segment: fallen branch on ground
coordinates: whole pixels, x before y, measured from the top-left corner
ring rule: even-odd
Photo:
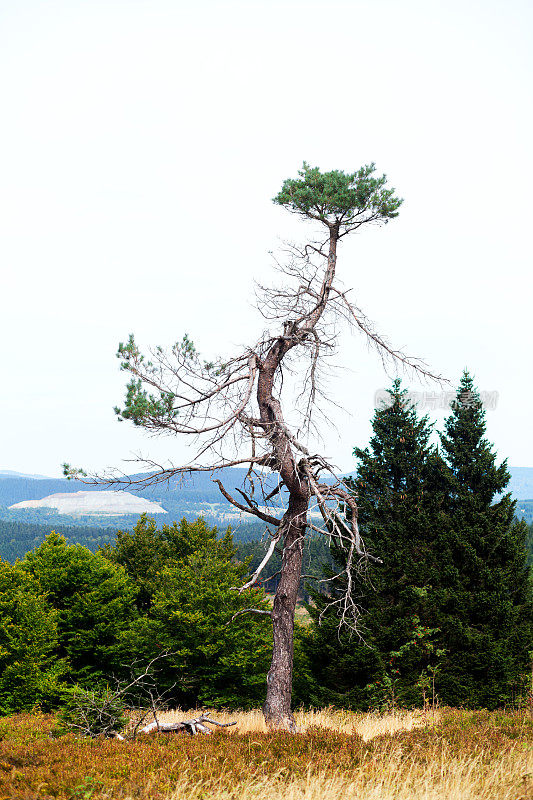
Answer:
[[[140,733],[149,734],[157,731],[165,733],[185,732],[192,736],[198,733],[208,734],[212,734],[212,730],[207,727],[207,724],[222,727],[228,727],[236,725],[236,722],[225,723],[221,723],[211,719],[209,713],[205,714],[201,714],[200,717],[175,723],[154,722],[140,729]]]

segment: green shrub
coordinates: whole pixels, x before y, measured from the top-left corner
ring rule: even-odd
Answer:
[[[65,664],[54,656],[58,637],[57,628],[57,612],[49,606],[46,596],[37,581],[19,566],[0,561],[0,716],[22,711],[28,711],[38,707],[45,711],[57,705],[61,691],[60,680]]]
[[[122,730],[128,722],[123,700],[117,692],[107,688],[100,690],[88,690],[78,686],[74,687],[65,691],[63,705],[58,716],[58,732],[65,732],[70,731],[93,738],[101,735],[110,736]]]

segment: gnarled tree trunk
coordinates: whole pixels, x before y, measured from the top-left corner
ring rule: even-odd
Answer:
[[[311,523],[307,518],[310,501],[323,520],[321,527],[311,526],[336,541],[346,554],[346,588],[340,597],[331,597],[340,624],[356,625],[360,610],[352,594],[351,570],[354,559],[380,561],[366,552],[357,524],[357,504],[345,482],[335,477],[335,468],[324,456],[309,451],[284,422],[280,399],[284,374],[295,367],[302,377],[301,392],[304,436],[310,429],[312,409],[322,393],[317,376],[323,354],[335,352],[337,320],[346,320],[365,336],[384,359],[390,359],[428,378],[440,380],[421,363],[392,348],[375,330],[359,309],[348,300],[345,291],[334,284],[338,242],[344,236],[370,224],[382,224],[397,216],[402,201],[386,185],[386,176],[376,177],[373,163],[349,175],[337,170],[325,173],[304,163],[297,179],[287,179],[273,202],[318,225],[327,235],[300,248],[289,247],[290,261],[282,271],[289,279],[288,286],[277,289],[262,288],[261,312],[265,318],[282,324],[276,335],[266,332],[257,343],[229,360],[203,361],[187,335],[167,352],[157,346],[145,359],[132,336],[118,348],[122,368],[130,373],[125,407],[116,413],[149,430],[193,437],[200,440],[195,459],[188,466],[164,468],[149,459],[143,463],[154,471],[138,479],[111,476],[105,483],[135,484],[137,489],[196,471],[211,472],[226,467],[250,465],[242,489],[236,488],[245,503],[230,494],[218,478],[214,478],[226,500],[242,512],[250,513],[274,528],[265,557],[240,592],[253,587],[278,546],[283,550],[281,576],[271,614],[273,625],[273,653],[264,712],[269,727],[295,730],[291,707],[294,614],[301,575],[303,539]],[[288,508],[281,519],[269,512],[268,501],[281,490],[289,496]],[[262,470],[266,466],[280,476],[278,487],[266,494]],[[232,619],[244,613],[270,614],[263,608],[249,608],[240,610]],[[303,376],[295,355],[289,358],[294,347],[306,364]],[[66,475],[83,478],[84,473],[66,466]],[[211,452],[210,464],[202,463],[205,453]]]
[[[306,458],[300,453],[300,463],[296,461],[295,442],[291,437],[284,420],[281,405],[274,392],[274,383],[284,358],[291,349],[304,341],[311,335],[327,303],[335,271],[338,225],[330,229],[328,262],[315,308],[306,318],[287,327],[284,335],[275,340],[265,357],[258,365],[259,371],[257,389],[257,397],[262,426],[271,444],[273,455],[270,466],[278,470],[283,484],[289,494],[288,506],[278,530],[278,536],[282,543],[282,561],[281,576],[275,596],[272,613],[273,633],[273,652],[271,665],[267,678],[267,695],[263,710],[267,725],[273,729],[295,730],[295,721],[291,711],[294,617],[301,575],[303,542],[306,532],[310,492],[309,479],[305,470]]]
[[[295,724],[291,709],[293,663],[293,644],[294,616],[301,574],[303,543],[307,520],[308,498],[305,482],[299,496],[290,496],[288,509],[283,520],[283,551],[281,576],[275,596],[272,613],[273,635],[273,652],[271,665],[267,678],[267,690],[266,701],[263,709],[266,723],[270,728],[294,730]]]

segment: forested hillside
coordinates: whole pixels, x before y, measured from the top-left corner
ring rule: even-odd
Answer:
[[[515,512],[517,517],[525,519],[527,523],[533,523],[533,500],[519,500],[516,507]]]
[[[11,505],[27,500],[38,500],[56,493],[71,493],[81,491],[99,491],[110,487],[89,486],[75,480],[57,479],[40,479],[28,476],[0,475],[0,520],[48,526],[107,528],[133,528],[139,515],[116,517],[96,516],[68,516],[58,514],[55,510],[41,509],[9,509]],[[201,514],[213,525],[221,526],[231,524],[234,529],[247,529],[248,523],[240,520],[233,507],[222,496],[210,473],[198,473],[193,476],[186,476],[178,483],[170,484],[164,483],[143,488],[137,493],[148,500],[158,502],[168,512],[167,521],[179,520],[184,517],[192,521]],[[515,512],[517,517],[526,519],[528,523],[533,521],[533,468],[528,468],[510,469],[511,475],[509,490],[518,501]],[[243,488],[247,470],[239,468],[227,468],[216,473],[228,490]],[[264,477],[266,494],[277,485],[278,476],[268,472]],[[280,502],[277,497],[270,501],[275,505]],[[133,481],[140,476],[132,476]],[[237,534],[235,538],[243,538]]]
[[[192,476],[185,475],[180,481],[163,482],[153,486],[140,486],[136,483],[147,475],[130,475],[131,491],[138,490],[142,496],[162,503],[169,512],[179,504],[183,506],[199,503],[228,505],[222,496],[210,473],[197,473]],[[25,500],[40,499],[48,495],[61,492],[98,491],[104,488],[115,488],[111,486],[91,486],[74,479],[38,479],[27,477],[0,476],[0,504],[6,506]],[[217,471],[216,477],[229,487],[242,486],[246,477],[247,469],[233,467]],[[265,484],[268,493],[276,484],[277,480],[274,474],[268,472],[265,476]]]
[[[0,475],[0,520],[56,527],[73,527],[132,528],[138,520],[138,515],[111,516],[107,515],[83,515],[69,516],[47,508],[34,508],[12,509],[8,507],[25,500],[38,500],[57,493],[93,492],[117,487],[86,485],[77,480],[55,479],[40,479]],[[159,484],[142,488],[135,482],[143,476],[129,476],[132,483],[131,491],[148,500],[159,503],[169,515],[164,518],[168,521],[180,520],[184,517],[192,521],[202,514],[211,525],[231,525],[235,528],[241,527],[241,517],[221,494],[210,473],[198,473],[194,477],[185,476],[179,482]],[[216,476],[231,490],[243,487],[247,471],[238,467],[218,471]],[[278,478],[274,473],[267,473],[264,478],[266,495],[276,486]],[[274,506],[280,502],[276,497],[272,502]],[[244,529],[249,524],[245,520]]]
[[[114,541],[119,525],[110,526],[107,519],[107,526],[99,526],[63,524],[54,522],[47,524],[35,522],[23,522],[16,520],[0,519],[0,558],[12,563],[42,543],[47,535],[53,530],[62,535],[71,543],[79,543],[93,552],[106,544]],[[260,541],[265,531],[265,526],[261,523],[242,523],[231,526],[234,538],[239,548],[243,547],[242,558],[252,556],[254,565],[261,560],[264,546]],[[135,516],[134,520],[121,528],[131,530],[140,518]],[[229,526],[218,526],[219,535],[223,535]],[[248,548],[245,543],[250,543]]]
[[[0,520],[0,558],[12,563],[17,559],[23,558],[26,553],[40,545],[48,534],[53,530],[62,535],[71,543],[78,543],[93,551],[107,543],[114,540],[117,529],[112,527],[73,526],[57,524],[49,525],[21,522],[14,520]]]

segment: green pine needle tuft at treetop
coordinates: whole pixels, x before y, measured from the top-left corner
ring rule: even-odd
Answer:
[[[374,221],[386,222],[390,219],[398,216],[398,210],[403,201],[395,196],[394,188],[386,188],[387,176],[374,177],[375,167],[374,163],[361,167],[358,171],[348,174],[338,170],[323,173],[304,162],[299,179],[288,179],[284,182],[281,190],[274,199],[274,203],[281,205],[293,212],[328,225],[336,225],[343,226],[341,236],[366,223]]]

